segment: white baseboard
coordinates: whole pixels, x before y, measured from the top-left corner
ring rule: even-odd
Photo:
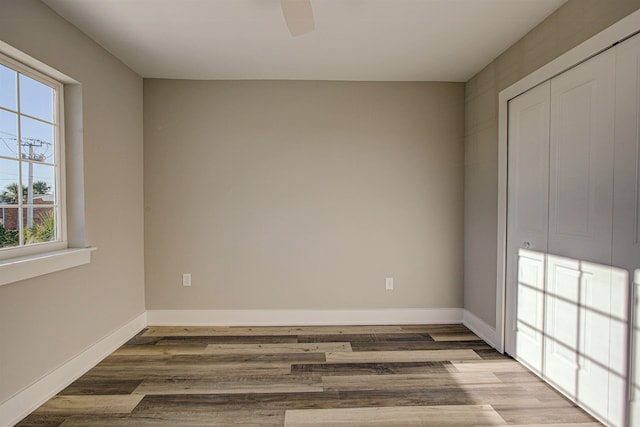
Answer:
[[[448,308],[446,309],[390,309],[368,310],[147,310],[147,317],[148,325],[153,326],[278,326],[331,325],[378,325],[440,323],[462,323],[463,317],[463,308]]]
[[[146,313],[143,313],[115,331],[100,340],[72,359],[4,402],[0,404],[0,426],[5,427],[14,425],[38,407],[74,381],[139,332],[146,326],[147,320]]]
[[[463,324],[469,329],[481,338],[486,342],[493,347],[497,349],[498,342],[495,328],[491,326],[469,311],[464,309],[463,318]]]

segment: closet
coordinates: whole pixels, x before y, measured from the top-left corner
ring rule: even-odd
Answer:
[[[599,419],[611,426],[640,425],[636,401],[640,398],[637,374],[640,369],[640,349],[635,298],[640,272],[640,37],[636,36],[613,47],[516,97],[509,101],[506,326],[505,341],[506,351]]]

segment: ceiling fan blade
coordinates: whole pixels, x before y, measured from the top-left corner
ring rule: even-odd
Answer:
[[[310,32],[315,29],[315,25],[313,13],[310,0],[281,0],[281,5],[284,17],[290,32],[292,36],[299,36]]]

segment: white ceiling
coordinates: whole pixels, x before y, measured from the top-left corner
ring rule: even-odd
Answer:
[[[46,4],[87,34],[143,77],[194,79],[282,79],[315,80],[414,81],[466,81],[567,0],[312,0],[316,29],[311,33],[293,38],[284,21],[279,0],[43,0]]]

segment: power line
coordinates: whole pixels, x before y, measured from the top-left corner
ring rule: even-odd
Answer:
[[[29,147],[29,152],[27,153],[21,151],[21,159],[35,161],[43,162],[49,157],[47,154],[50,148],[53,144],[49,141],[33,137],[21,137],[20,147]],[[9,137],[0,137],[3,143],[12,154],[17,154],[6,141],[9,140],[18,141],[18,136],[5,132],[1,132]],[[46,147],[48,148],[42,153],[37,153],[33,151],[33,148],[38,147]]]

